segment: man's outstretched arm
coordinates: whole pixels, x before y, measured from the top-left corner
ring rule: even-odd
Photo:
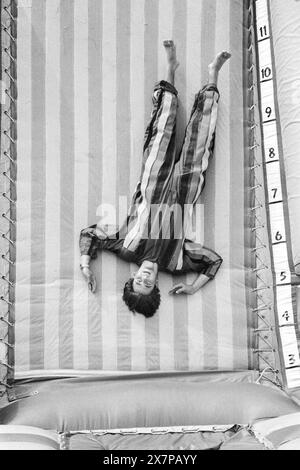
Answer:
[[[199,243],[188,241],[186,241],[184,246],[185,248],[185,254],[188,260],[188,265],[191,270],[199,273],[197,277],[192,284],[178,283],[180,284],[175,285],[169,293],[172,294],[185,294],[192,295],[207,284],[210,280],[214,279],[223,261],[223,259],[214,251],[206,247]]]
[[[205,286],[205,285],[212,279],[204,274],[199,274],[199,275],[192,284],[190,284],[180,283],[176,285],[170,290],[169,294],[186,294],[191,295],[195,294],[198,290]]]
[[[80,258],[80,268],[83,276],[88,284],[89,290],[94,294],[96,290],[96,280],[94,275],[90,267],[90,263],[91,259],[96,257],[98,248],[96,232],[96,226],[86,229],[81,231],[80,236],[79,244],[81,257]]]
[[[98,251],[103,249],[115,252],[123,244],[123,240],[119,236],[119,232],[115,231],[116,227],[109,225],[102,225],[96,224],[81,231],[80,236],[79,245],[81,258],[80,259],[80,267],[83,275],[88,284],[89,290],[94,294],[96,290],[96,279],[90,267],[90,262],[97,257]]]
[[[96,284],[96,279],[94,275],[94,274],[90,268],[90,263],[91,257],[88,255],[81,255],[80,261],[81,259],[80,267],[83,275],[88,284],[88,286],[89,290],[93,293],[95,293],[97,285]]]

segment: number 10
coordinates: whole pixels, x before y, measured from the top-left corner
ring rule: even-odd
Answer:
[[[262,80],[268,79],[271,75],[272,73],[272,71],[270,67],[264,67],[266,68],[262,68],[261,71]]]

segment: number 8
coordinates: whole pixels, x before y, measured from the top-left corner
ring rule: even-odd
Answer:
[[[275,155],[275,150],[272,146],[272,148],[269,148],[269,158],[273,158],[277,155]]]

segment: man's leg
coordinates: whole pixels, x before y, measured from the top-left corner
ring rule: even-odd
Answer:
[[[124,242],[124,247],[132,250],[136,249],[141,238],[146,236],[148,222],[150,214],[151,205],[161,203],[168,192],[171,184],[175,162],[175,147],[176,119],[178,103],[177,96],[177,91],[174,86],[175,80],[175,72],[179,65],[176,56],[176,48],[173,41],[165,41],[164,46],[166,51],[167,63],[167,67],[166,80],[162,80],[155,86],[152,98],[153,103],[153,107],[150,121],[145,132],[143,162],[140,180],[133,198],[133,206],[131,209],[130,225],[129,230]]]
[[[162,80],[155,85],[152,100],[153,106],[150,121],[145,131],[142,176],[149,156],[157,161],[166,161],[171,163],[173,154],[175,149],[174,144],[174,140],[176,129],[176,119],[178,103],[177,96],[177,91],[175,87],[175,72],[179,65],[176,58],[176,48],[173,41],[164,41],[164,45],[166,52],[167,65],[166,76],[166,80]]]
[[[195,102],[192,111],[190,120],[188,124],[179,162],[179,172],[176,183],[178,202],[182,207],[187,204],[194,204],[198,199],[203,189],[205,181],[205,173],[208,167],[209,161],[213,151],[217,118],[219,96],[219,92],[217,86],[219,71],[231,55],[226,52],[221,52],[216,58],[208,67],[209,75],[209,82],[196,96]]]
[[[217,87],[218,81],[219,73],[224,64],[230,59],[231,55],[231,54],[225,51],[223,51],[217,55],[214,61],[208,66],[209,74],[209,83],[214,83]]]
[[[173,41],[171,40],[167,40],[165,41],[164,42],[164,46],[166,51],[167,57],[167,81],[173,85],[174,87],[175,83],[175,73],[180,64],[177,60],[176,47]]]

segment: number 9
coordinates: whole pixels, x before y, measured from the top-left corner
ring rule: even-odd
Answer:
[[[267,116],[269,119],[272,113],[272,108],[271,107],[267,107],[265,111],[267,115]]]

